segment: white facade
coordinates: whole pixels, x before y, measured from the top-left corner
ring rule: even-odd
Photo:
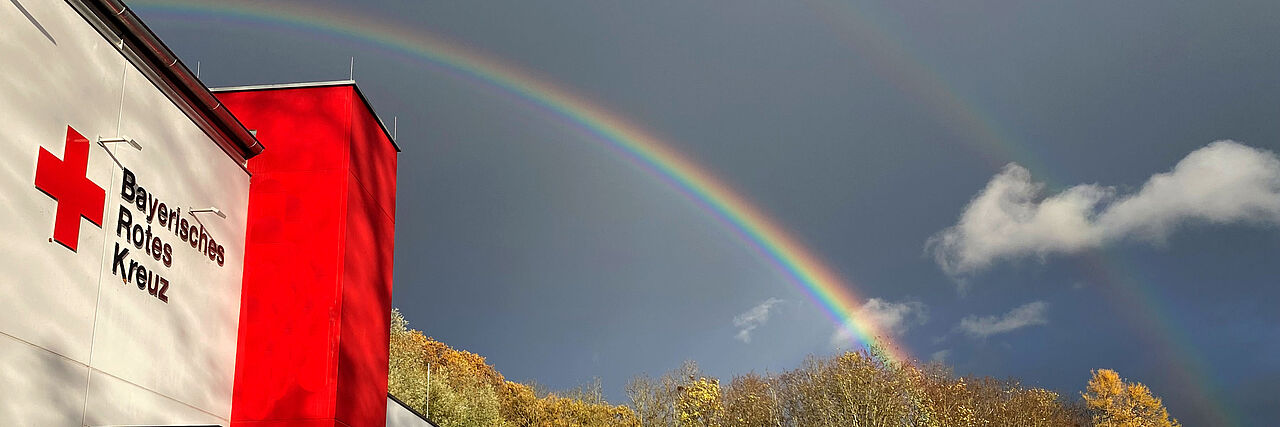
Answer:
[[[0,224],[0,391],[0,423],[7,425],[65,426],[208,424],[227,425],[230,418],[238,325],[249,175],[140,69],[66,1],[14,0],[0,3],[0,64],[0,199],[6,214]],[[41,147],[65,162],[64,144],[69,126],[90,140],[127,136],[143,146],[140,151],[124,143],[107,143],[116,159],[97,143],[90,143],[86,177],[106,192],[101,227],[81,218],[76,252],[52,240],[55,216],[61,202],[34,185]],[[158,222],[121,197],[124,167],[133,172],[139,185],[156,200],[181,210],[180,218],[202,225],[224,250],[221,266]],[[152,226],[152,236],[171,247],[171,264],[154,259],[117,232],[121,209],[129,210],[133,223]],[[126,259],[167,280],[167,302],[123,278],[116,262],[117,245],[130,249]],[[216,206],[227,218],[189,210]]]
[[[404,406],[399,402],[388,396],[387,404],[386,427],[435,427],[435,425],[430,423],[413,411]]]

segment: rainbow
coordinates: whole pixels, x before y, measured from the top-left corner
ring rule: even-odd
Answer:
[[[514,95],[535,106],[568,120],[629,160],[654,174],[702,207],[766,258],[803,290],[845,332],[864,348],[875,349],[892,361],[906,361],[911,357],[879,326],[859,315],[862,298],[853,293],[853,287],[825,265],[823,261],[761,210],[690,158],[675,150],[652,133],[601,106],[533,74],[417,28],[409,28],[350,14],[295,4],[272,2],[269,7],[246,1],[223,1],[211,3],[136,1],[148,15],[157,12],[175,14],[212,14],[244,22],[287,26],[302,30],[342,35],[358,42],[415,58]]]
[[[963,96],[937,70],[906,49],[886,24],[895,20],[891,14],[877,12],[870,3],[845,0],[803,0],[807,5],[815,10],[814,16],[823,21],[831,32],[876,67],[882,76],[890,80],[929,110],[930,114],[955,131],[963,142],[969,145],[995,169],[1014,161],[1049,177],[1048,184],[1055,185],[1053,170],[1003,129],[991,113],[969,97]],[[1158,287],[1142,279],[1138,266],[1125,262],[1120,255],[1103,249],[1089,253],[1090,265],[1083,274],[1091,276],[1091,281],[1106,288],[1114,304],[1126,308],[1116,311],[1131,314],[1130,323],[1146,331],[1174,368],[1168,370],[1183,389],[1192,391],[1193,404],[1212,419],[1211,425],[1241,425],[1231,405],[1225,398],[1199,352],[1175,326],[1176,322],[1162,300]]]
[[[233,25],[260,25],[271,30],[282,28],[342,37],[411,61],[419,61],[454,75],[517,97],[541,109],[561,117],[690,198],[734,232],[796,283],[845,331],[864,347],[879,345],[892,360],[906,360],[910,357],[873,323],[857,316],[860,297],[819,259],[760,210],[694,162],[670,148],[656,136],[597,105],[532,74],[421,30],[377,22],[370,18],[301,5],[272,3],[270,9],[244,0],[205,4],[188,1],[142,1],[130,2],[166,18],[190,18],[201,23],[220,18]],[[994,116],[961,94],[939,72],[908,51],[887,25],[894,19],[847,0],[805,0],[837,38],[849,45],[889,80],[928,110],[931,116],[957,133],[956,141],[967,144],[994,169],[1014,160],[1037,171],[1053,171],[1004,131]],[[1181,366],[1178,382],[1196,395],[1194,399],[1222,425],[1238,424],[1194,349],[1173,328],[1167,312],[1161,308],[1157,292],[1137,279],[1138,274],[1111,255],[1095,254],[1095,282],[1108,285],[1118,303],[1141,309],[1130,321],[1152,332],[1173,362]]]
[[[1209,375],[1207,365],[1200,353],[1176,327],[1177,323],[1163,301],[1160,290],[1149,280],[1141,280],[1144,274],[1135,263],[1124,263],[1119,255],[1103,249],[1089,254],[1090,268],[1095,275],[1091,281],[1106,286],[1103,290],[1109,292],[1109,301],[1121,308],[1115,311],[1129,315],[1128,322],[1150,333],[1148,337],[1156,347],[1166,349],[1161,355],[1176,368],[1170,370],[1173,381],[1195,391],[1192,404],[1209,417],[1211,425],[1228,426],[1242,425],[1228,400],[1223,398],[1221,388],[1215,379]]]
[[[837,40],[849,46],[883,78],[905,93],[929,114],[931,118],[955,134],[952,140],[968,146],[973,154],[981,158],[993,169],[998,169],[1013,160],[1034,171],[1049,170],[1024,144],[1016,144],[990,112],[970,101],[973,96],[964,96],[934,67],[921,60],[920,56],[908,51],[886,24],[894,21],[893,17],[870,12],[870,5],[860,4],[847,0],[803,0],[802,3],[814,10],[813,16],[822,23]]]

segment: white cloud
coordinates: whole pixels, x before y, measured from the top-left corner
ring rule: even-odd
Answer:
[[[1044,184],[1031,181],[1030,171],[1016,164],[1007,165],[965,208],[957,224],[931,237],[926,246],[942,269],[954,277],[981,271],[996,262],[1026,257],[1078,252],[1126,238],[1160,242],[1181,225],[1191,223],[1227,224],[1236,223],[1280,225],[1280,160],[1275,153],[1228,141],[1218,141],[1190,153],[1169,172],[1154,175],[1135,193],[1121,196],[1115,188],[1093,184],[1079,185],[1047,197],[1042,197]]]
[[[1048,323],[1046,315],[1048,304],[1042,301],[1035,301],[1015,308],[1002,316],[987,316],[983,317],[969,316],[962,319],[957,329],[973,338],[984,338],[994,335],[1005,333],[1028,326],[1043,325]]]
[[[927,308],[923,303],[916,301],[910,301],[899,303],[890,302],[877,298],[871,298],[858,309],[855,315],[860,322],[869,323],[875,326],[879,331],[895,335],[900,335],[906,332],[910,327],[922,324],[928,320]],[[837,328],[831,339],[832,346],[838,349],[848,347],[856,338],[856,333],[848,324]]]
[[[739,328],[736,338],[746,343],[751,342],[751,334],[753,330],[764,324],[768,321],[771,311],[774,306],[785,301],[777,298],[769,298],[752,308],[736,316],[733,320],[734,326]]]
[[[940,362],[945,363],[950,357],[951,353],[951,349],[944,349],[932,353],[930,357],[930,361],[936,362]]]

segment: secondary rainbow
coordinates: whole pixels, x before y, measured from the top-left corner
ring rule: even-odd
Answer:
[[[1050,185],[1061,184],[1060,180],[1052,179],[1055,174],[1051,163],[1042,162],[1028,144],[1021,143],[1008,132],[990,108],[986,108],[972,96],[963,96],[936,66],[932,66],[907,48],[890,24],[898,20],[894,15],[877,10],[874,4],[844,0],[803,0],[834,34],[879,70],[883,78],[893,82],[930,112],[938,121],[953,128],[958,134],[957,140],[971,146],[995,169],[1009,162],[1018,162],[1048,179]],[[1171,374],[1181,386],[1192,391],[1194,403],[1213,419],[1212,425],[1239,425],[1238,416],[1229,401],[1223,398],[1221,388],[1210,374],[1202,354],[1176,326],[1172,314],[1154,284],[1140,279],[1139,269],[1118,255],[1103,249],[1090,254],[1094,266],[1085,274],[1096,274],[1092,281],[1107,288],[1116,303],[1132,309],[1130,323],[1146,331],[1160,343],[1165,354],[1181,367]]]
[[[361,16],[294,4],[271,3],[270,9],[242,1],[204,3],[135,1],[146,13],[194,14],[215,15],[251,23],[288,26],[298,29],[342,36],[395,53],[404,54],[502,90],[561,117],[605,143],[631,161],[650,171],[704,208],[783,272],[837,323],[865,348],[878,347],[891,361],[909,360],[909,355],[875,324],[858,316],[861,298],[854,294],[852,286],[836,274],[815,255],[761,210],[685,155],[673,149],[652,133],[594,103],[533,74],[416,28],[409,28]]]

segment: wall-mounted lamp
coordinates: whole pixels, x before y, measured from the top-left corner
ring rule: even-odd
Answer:
[[[105,138],[99,137],[98,140],[98,144],[104,146],[108,143],[126,143],[140,151],[144,148],[133,139],[126,137]]]
[[[193,216],[198,213],[211,213],[216,215],[224,219],[227,217],[226,214],[219,209],[215,207],[210,207],[208,208],[200,208],[202,209],[190,208],[188,210],[189,214]]]
[[[131,138],[125,137],[103,138],[100,135],[97,139],[97,144],[102,147],[116,164],[122,168],[124,168],[123,164],[118,160],[110,148],[108,148],[106,144],[111,143],[126,143],[140,151],[142,150],[142,146]]]

